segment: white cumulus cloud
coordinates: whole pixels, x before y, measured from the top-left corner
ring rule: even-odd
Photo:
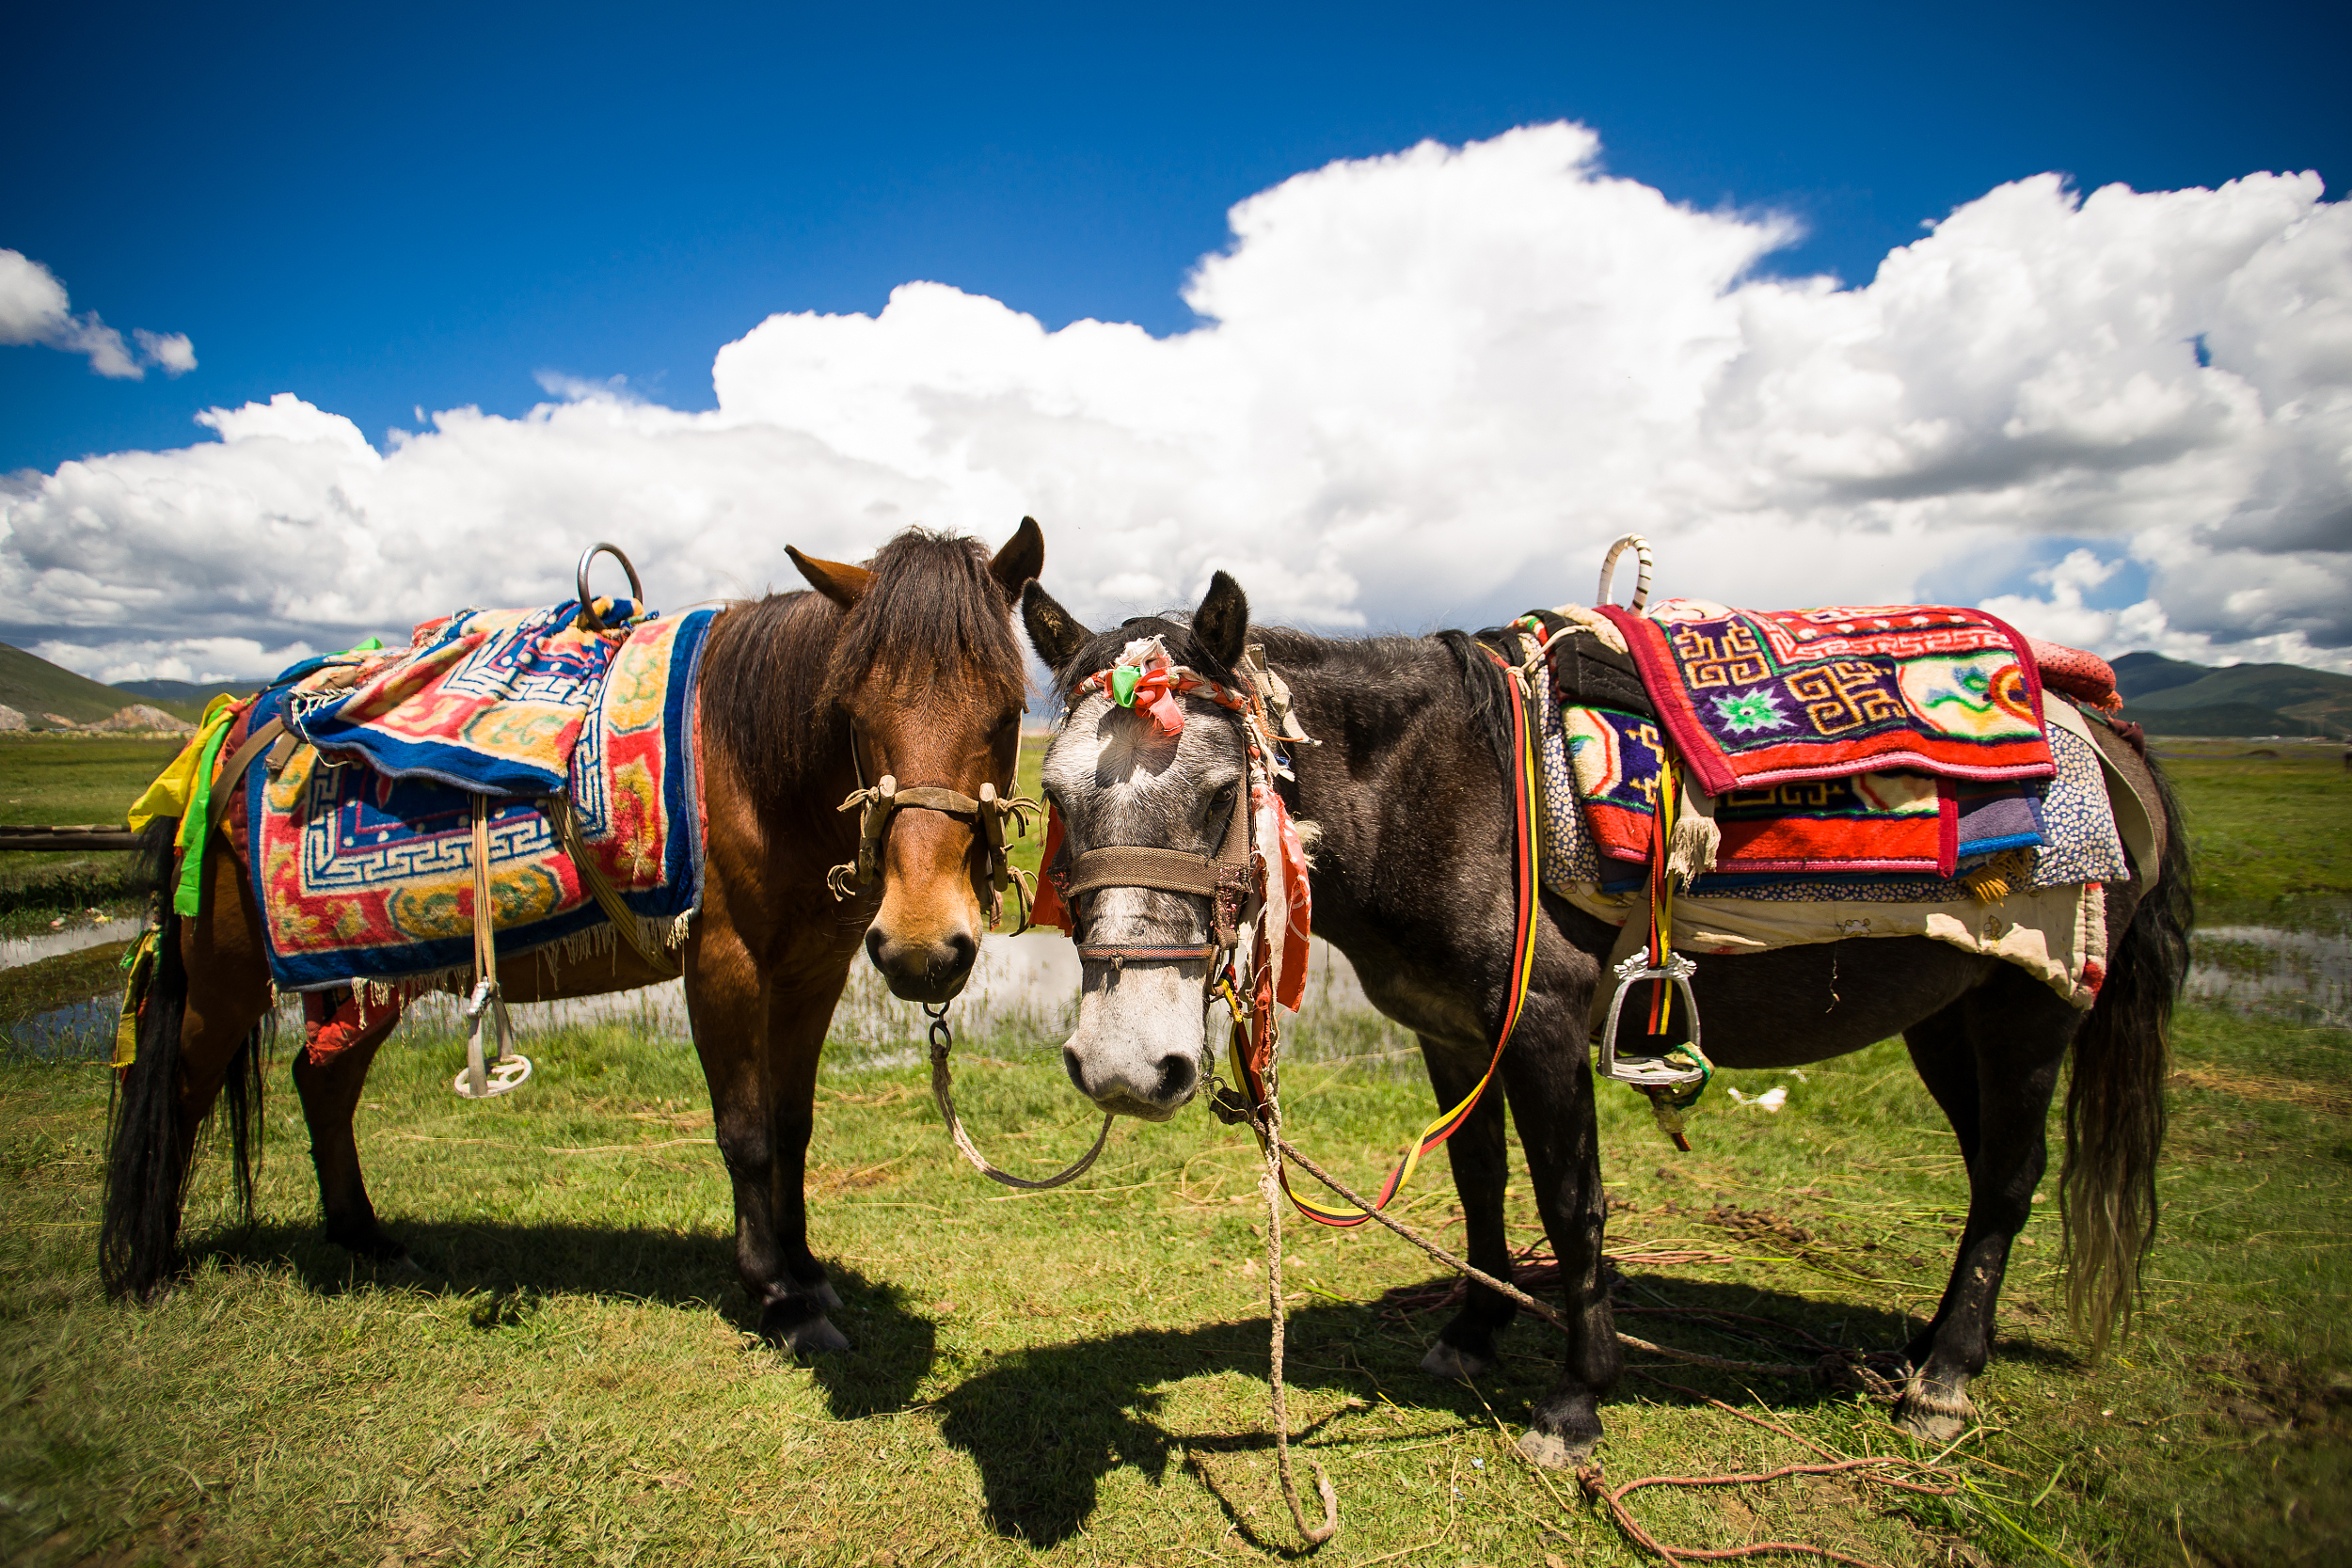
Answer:
[[[1303,173],[1236,206],[1230,247],[1200,262],[1185,291],[1203,325],[1162,340],[1132,325],[1080,321],[1055,332],[1004,304],[936,283],[903,284],[876,315],[776,314],[718,352],[715,411],[688,415],[640,400],[622,383],[543,375],[552,401],[516,420],[451,409],[373,449],[349,420],[290,395],[202,417],[219,440],[76,462],[0,490],[0,588],[16,622],[58,643],[161,650],[207,638],[332,647],[469,602],[520,604],[565,596],[578,550],[607,537],[631,551],[657,603],[673,606],[794,581],[780,546],[856,559],[910,521],[1002,537],[1025,512],[1046,525],[1049,585],[1084,618],[1189,601],[1217,566],[1240,578],[1260,614],[1333,627],[1451,625],[1586,596],[1607,541],[1638,531],[1659,546],[1659,591],[1764,606],[1985,596],[2028,630],[2112,651],[2152,644],[2208,660],[2278,657],[2352,668],[2352,215],[2313,175],[2252,175],[2215,190],[2074,192],[2047,175],[1997,188],[1957,211],[1856,286],[1758,274],[1793,229],[1773,216],[1692,210],[1602,170],[1591,131],[1548,124],[1456,149],[1433,144]]]
[[[87,356],[95,373],[114,379],[143,379],[142,359],[174,377],[197,367],[192,342],[184,333],[158,334],[135,328],[135,356],[119,330],[105,325],[95,310],[73,316],[66,289],[45,265],[12,249],[0,248],[0,345],[42,345]]]

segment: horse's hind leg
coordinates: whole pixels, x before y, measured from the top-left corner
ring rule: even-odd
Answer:
[[[236,1186],[250,1205],[250,1143],[260,1131],[259,1027],[269,1006],[269,982],[250,889],[233,855],[213,853],[197,916],[167,916],[160,934],[160,952],[138,1022],[136,1054],[119,1086],[111,1117],[100,1250],[101,1273],[110,1293],[148,1297],[179,1264],[178,1241],[187,1178],[199,1131],[228,1087]]]
[[[365,1185],[356,1145],[354,1118],[373,1058],[401,1017],[397,1002],[368,1008],[348,990],[305,996],[306,1043],[295,1058],[293,1072],[310,1136],[311,1156],[319,1180],[326,1240],[363,1257],[390,1263],[406,1259],[406,1248],[381,1231]]]
[[[2030,1215],[2033,1194],[2046,1167],[2045,1118],[2062,1059],[2081,1017],[2047,987],[2011,966],[2000,965],[1987,982],[1904,1033],[1913,1062],[1954,1128],[1969,1176],[1970,1206],[1951,1276],[1933,1319],[1915,1337],[1906,1353],[1914,1369],[1898,1413],[1901,1425],[1927,1440],[1944,1442],[1959,1435],[1971,1413],[1966,1386],[1988,1363],[1997,1303],[2012,1242]]]

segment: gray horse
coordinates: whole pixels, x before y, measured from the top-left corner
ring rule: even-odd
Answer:
[[[1899,1034],[1958,1137],[1970,1178],[1970,1207],[1951,1277],[1936,1313],[1912,1341],[1899,1419],[1915,1434],[1947,1441],[1964,1428],[1968,1382],[1986,1363],[2006,1261],[2047,1163],[2043,1119],[2072,1046],[2062,1189],[2071,1309],[2101,1346],[2117,1318],[2127,1321],[2157,1216],[2153,1174],[2164,1128],[2165,1025],[2185,971],[2191,912],[2186,849],[2163,776],[2133,745],[2100,725],[2096,738],[2141,800],[2155,801],[2156,876],[2106,889],[2106,978],[2095,1007],[2084,1014],[2017,966],[1923,938],[1852,940],[1699,960],[1694,985],[1710,1057],[1725,1068],[1779,1068],[1820,1061]],[[1284,803],[1311,841],[1313,927],[1349,957],[1374,1005],[1418,1035],[1439,1105],[1456,1104],[1484,1072],[1508,1003],[1515,916],[1507,693],[1497,662],[1465,634],[1339,641],[1249,626],[1243,591],[1221,572],[1190,619],[1144,618],[1097,636],[1032,582],[1022,601],[1026,627],[1064,697],[1136,638],[1161,637],[1175,661],[1228,685],[1250,641],[1288,684],[1295,715],[1321,745],[1293,749]],[[1582,1465],[1603,1430],[1597,1405],[1623,1370],[1602,1266],[1604,1204],[1587,1038],[1596,988],[1618,930],[1547,894],[1539,912],[1532,988],[1501,1075],[1567,1298],[1565,1364],[1519,1447],[1549,1466]],[[1164,736],[1143,714],[1090,691],[1074,704],[1045,756],[1044,788],[1063,825],[1062,856],[1129,845],[1216,857],[1246,772],[1243,729],[1232,712],[1194,695],[1180,733]],[[1165,1120],[1196,1095],[1205,1076],[1208,958],[1086,961],[1080,1012],[1063,1056],[1072,1082],[1104,1110]],[[1212,942],[1213,895],[1106,885],[1073,900],[1084,943],[1181,950]],[[1447,1146],[1474,1265],[1506,1279],[1504,1099],[1489,1095]],[[1475,1285],[1422,1364],[1432,1374],[1462,1378],[1488,1368],[1515,1305]]]

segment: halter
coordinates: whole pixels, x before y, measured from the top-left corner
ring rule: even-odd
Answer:
[[[992,893],[987,921],[992,930],[999,925],[1005,890],[1012,888],[1020,912],[1016,934],[1029,927],[1035,900],[1034,879],[1009,863],[1007,843],[1008,819],[1014,833],[1024,835],[1042,809],[1037,801],[1018,795],[999,797],[992,781],[982,783],[978,800],[941,785],[900,786],[895,777],[885,773],[872,787],[866,787],[853,727],[850,749],[853,768],[861,785],[837,807],[839,812],[859,811],[859,846],[854,859],[831,868],[826,884],[836,900],[847,900],[853,891],[868,886],[879,873],[882,841],[891,815],[901,809],[927,809],[972,823],[976,832],[972,853],[983,856]]]
[[[1281,1003],[1295,1008],[1303,996],[1308,908],[1303,854],[1273,780],[1290,775],[1274,736],[1312,745],[1289,714],[1287,689],[1264,668],[1262,649],[1246,649],[1243,666],[1252,680],[1240,691],[1173,661],[1160,637],[1131,641],[1113,665],[1079,680],[1069,689],[1068,707],[1095,692],[1148,716],[1164,736],[1179,735],[1186,721],[1180,698],[1199,694],[1233,713],[1247,757],[1245,786],[1237,791],[1222,845],[1214,856],[1146,846],[1101,846],[1072,857],[1063,855],[1058,816],[1049,826],[1046,876],[1050,890],[1037,918],[1069,927],[1081,958],[1113,962],[1210,960],[1203,996],[1231,982],[1231,958],[1238,952],[1249,915],[1256,913],[1253,973],[1281,970]],[[1211,906],[1211,940],[1198,944],[1155,946],[1088,942],[1077,899],[1109,887],[1136,887],[1208,898]],[[1284,930],[1267,931],[1269,907],[1280,905]],[[1279,940],[1286,949],[1278,959],[1273,943]]]

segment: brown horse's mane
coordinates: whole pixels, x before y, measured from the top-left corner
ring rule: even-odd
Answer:
[[[892,538],[866,565],[872,579],[853,609],[845,613],[825,596],[804,590],[737,604],[717,624],[702,673],[702,717],[707,737],[732,757],[755,798],[787,799],[812,784],[848,735],[835,705],[878,672],[906,697],[919,698],[959,669],[977,673],[1009,701],[1018,701],[1025,686],[1021,654],[1010,631],[1004,589],[990,572],[990,553],[978,541],[912,528]]]

